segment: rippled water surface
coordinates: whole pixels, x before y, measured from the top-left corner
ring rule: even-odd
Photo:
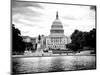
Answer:
[[[35,57],[21,58],[12,58],[13,70],[12,69],[13,73],[30,73],[45,72],[54,72],[61,71],[76,70],[80,70],[91,69],[95,69],[96,67],[95,56],[59,56],[55,57]]]

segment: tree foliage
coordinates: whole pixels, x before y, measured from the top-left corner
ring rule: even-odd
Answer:
[[[92,29],[92,30],[89,31],[91,32],[84,32],[77,30],[76,30],[72,33],[71,38],[72,42],[66,46],[66,47],[71,49],[75,51],[80,50],[78,49],[83,49],[85,47],[93,48],[95,51],[96,47],[96,29]]]
[[[41,40],[41,36],[39,34],[38,38],[39,42]]]
[[[16,28],[15,27],[13,23],[12,26],[12,50],[13,54],[15,52],[19,53],[17,52],[21,53],[24,52],[25,48],[25,43],[23,42],[23,38],[21,36],[20,30]]]

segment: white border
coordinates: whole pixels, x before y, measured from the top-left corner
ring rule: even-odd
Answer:
[[[10,0],[0,0],[0,36],[1,34],[0,39],[0,75],[10,75],[10,40],[11,42],[10,37],[10,16],[11,18],[10,11]],[[84,74],[89,75],[96,75],[100,74],[100,49],[99,51],[100,47],[100,31],[99,33],[100,29],[100,4],[99,0],[35,0],[37,1],[52,2],[63,3],[67,3],[80,4],[95,5],[97,6],[97,70],[88,70],[76,71],[62,72],[46,73],[38,73],[41,75],[57,75],[55,74],[60,75],[67,75],[65,74],[70,75],[76,75],[74,74],[78,75],[82,74],[80,75],[86,75]],[[32,74],[35,75],[37,74]]]

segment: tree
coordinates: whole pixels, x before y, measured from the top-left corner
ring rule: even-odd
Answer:
[[[91,39],[90,43],[91,47],[96,48],[96,29],[94,29],[90,31],[90,35]]]
[[[74,51],[81,49],[83,49],[85,47],[89,47],[94,49],[95,51],[96,47],[96,29],[92,29],[92,30],[89,31],[91,32],[84,32],[77,30],[76,30],[72,33],[71,38],[72,42],[65,47],[72,49]]]
[[[84,41],[83,37],[83,33],[81,31],[77,30],[76,29],[72,35],[71,34],[72,43],[76,45],[78,45],[77,49],[78,48],[82,48],[82,44]]]
[[[78,51],[78,47],[79,49],[78,45],[77,45],[73,43],[69,43],[71,44],[67,44],[66,47],[75,52]]]
[[[12,26],[12,52],[15,53],[13,52],[20,53],[24,52],[25,48],[25,43],[23,42],[23,38],[21,36],[20,30],[16,28],[15,27],[13,23]]]
[[[30,42],[25,42],[25,48],[27,48],[27,50],[32,50],[33,48],[33,44]]]
[[[39,34],[38,38],[39,42],[41,40],[41,36]]]
[[[89,33],[87,39],[88,37],[87,42],[88,40],[88,45],[92,48],[93,48],[95,54],[96,52],[96,29],[92,29]]]

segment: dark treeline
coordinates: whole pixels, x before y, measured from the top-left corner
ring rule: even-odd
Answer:
[[[13,23],[12,26],[12,50],[13,54],[17,53],[20,54],[24,52],[25,48],[25,43],[23,42],[23,38],[21,36],[20,30],[16,28],[15,27]]]
[[[33,46],[32,42],[25,42],[22,37],[21,34],[20,30],[17,28],[16,29],[13,23],[12,26],[12,53],[13,55],[17,54],[20,55],[18,54],[23,54],[25,50],[30,50],[34,52],[35,50],[36,52],[37,44],[36,42],[34,46]],[[39,34],[38,39],[39,40],[41,40],[41,36]]]
[[[12,26],[12,54],[23,54],[26,48],[28,50],[33,50],[33,51],[37,49],[33,49],[33,47],[32,42],[24,42],[22,37],[21,34],[20,30],[17,28],[16,29],[13,23]]]
[[[71,41],[72,39],[71,43],[66,45],[66,47],[74,51],[82,50],[86,50],[86,49],[90,50],[94,50],[95,53],[96,47],[96,29],[92,29],[92,30],[89,31],[91,32],[84,32],[77,30],[74,31],[71,36]]]

